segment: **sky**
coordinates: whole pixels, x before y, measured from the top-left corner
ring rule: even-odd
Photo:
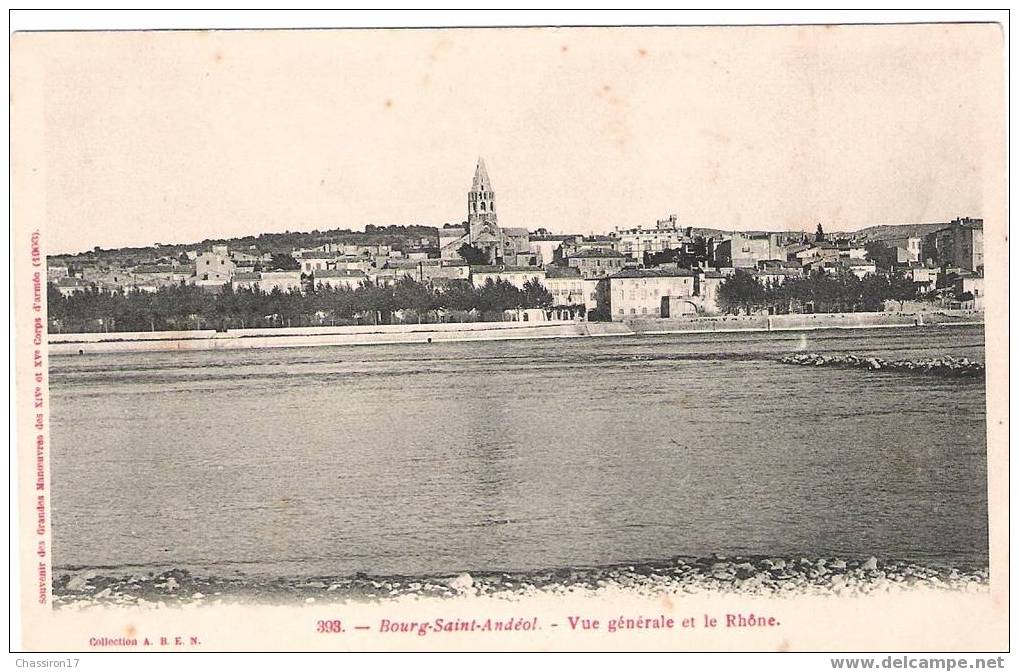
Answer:
[[[1001,31],[996,25],[953,25],[701,28],[235,31],[16,34],[12,48],[12,109],[25,104],[39,132],[12,137],[26,146],[31,165],[13,169],[40,171],[49,248],[54,252],[182,242],[272,232],[463,221],[476,160],[483,155],[498,199],[500,225],[567,233],[604,233],[676,214],[681,225],[757,230],[850,230],[873,224],[947,221],[959,216],[981,216],[1004,182],[1004,108]]]

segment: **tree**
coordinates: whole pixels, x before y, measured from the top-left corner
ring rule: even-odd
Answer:
[[[550,291],[536,278],[531,278],[524,283],[523,290],[523,308],[550,308],[553,304],[554,299]]]
[[[823,228],[821,223],[818,223],[815,235],[815,242],[822,242],[825,240],[825,236]]]
[[[435,296],[432,290],[423,284],[417,282],[408,276],[404,276],[396,284],[393,289],[393,304],[397,310],[414,310],[418,315],[433,310],[436,306]]]
[[[67,307],[67,301],[58,288],[53,282],[47,282],[47,313],[50,320],[54,322],[62,322],[66,319]]]
[[[888,298],[899,301],[901,310],[905,301],[913,300],[917,298],[920,283],[916,283],[910,278],[903,275],[893,275],[889,280],[889,294]]]
[[[499,312],[522,307],[523,303],[523,293],[516,287],[502,278],[495,280],[489,277],[480,289],[478,300],[478,308],[483,313]]]
[[[291,255],[279,253],[273,253],[271,265],[274,270],[299,270],[301,267],[300,262]]]
[[[371,324],[388,324],[395,306],[393,286],[378,284],[366,279],[361,284],[353,293],[352,309],[355,313],[371,317]]]
[[[741,307],[748,315],[755,308],[763,304],[765,300],[765,289],[755,278],[745,271],[737,270],[734,274],[721,283],[718,289],[718,302],[723,311],[734,314],[739,314]]]
[[[458,255],[466,261],[470,265],[487,265],[489,261],[488,255],[482,250],[470,244],[464,243],[457,251]]]
[[[882,241],[870,241],[865,244],[866,253],[869,260],[874,261],[876,265],[882,268],[887,269],[893,268],[898,262],[898,256],[895,248],[890,247]]]
[[[467,311],[478,309],[478,294],[475,289],[469,281],[457,281],[450,284],[444,291],[437,295],[437,302],[439,307],[450,310]]]

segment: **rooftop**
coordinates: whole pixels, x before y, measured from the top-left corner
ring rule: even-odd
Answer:
[[[572,235],[540,235],[530,234],[530,241],[540,242],[538,241],[561,242],[567,240],[572,240],[578,237],[576,234]]]
[[[411,259],[389,258],[386,262],[384,267],[394,269],[410,269],[417,268],[421,266],[435,265],[439,265],[442,260],[436,259]]]
[[[76,277],[62,277],[55,280],[56,286],[72,286],[77,287],[86,285],[86,282],[80,278]]]
[[[613,250],[598,248],[590,248],[581,250],[576,253],[570,255],[570,258],[627,258],[627,255]]]
[[[626,269],[610,276],[609,280],[616,279],[650,278],[679,277],[693,277],[695,273],[687,269],[645,268],[643,269]]]
[[[357,270],[335,269],[319,270],[313,274],[315,279],[328,278],[358,278],[362,279],[368,277],[363,271]]]
[[[801,275],[801,272],[797,270],[788,268],[770,268],[766,269],[747,269],[746,273],[753,276],[776,276],[797,277]]]
[[[544,273],[545,269],[538,266],[512,266],[504,265],[502,266],[473,266],[471,270],[474,274],[481,273],[519,273],[523,272]]]
[[[191,274],[195,271],[193,266],[174,266],[166,264],[167,265],[140,265],[133,270],[137,274],[145,274],[164,273]]]
[[[557,266],[550,266],[545,268],[546,278],[581,278],[580,270],[574,267],[570,267],[566,268]]]

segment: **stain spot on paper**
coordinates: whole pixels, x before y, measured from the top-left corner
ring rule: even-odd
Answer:
[[[606,84],[599,89],[595,90],[594,95],[606,104],[604,111],[606,117],[602,129],[603,133],[615,143],[620,148],[627,145],[631,137],[629,113],[629,106],[627,100],[613,92],[610,86]]]
[[[704,128],[702,132],[712,140],[721,144],[726,144],[730,143],[732,139],[730,135],[707,128]]]
[[[786,652],[790,651],[791,647],[789,642],[787,639],[783,639],[778,646],[777,651],[782,652]]]
[[[453,42],[447,37],[443,37],[436,42],[434,47],[430,50],[429,59],[430,63],[434,64],[438,62],[445,52],[449,51],[453,47]]]

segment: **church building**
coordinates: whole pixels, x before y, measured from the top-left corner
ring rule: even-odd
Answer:
[[[460,259],[459,250],[464,245],[471,245],[486,254],[488,265],[524,265],[530,260],[529,234],[526,228],[502,228],[498,224],[495,193],[488,174],[484,159],[479,157],[467,202],[467,220],[459,225],[447,225],[440,230],[440,247],[442,259]]]

